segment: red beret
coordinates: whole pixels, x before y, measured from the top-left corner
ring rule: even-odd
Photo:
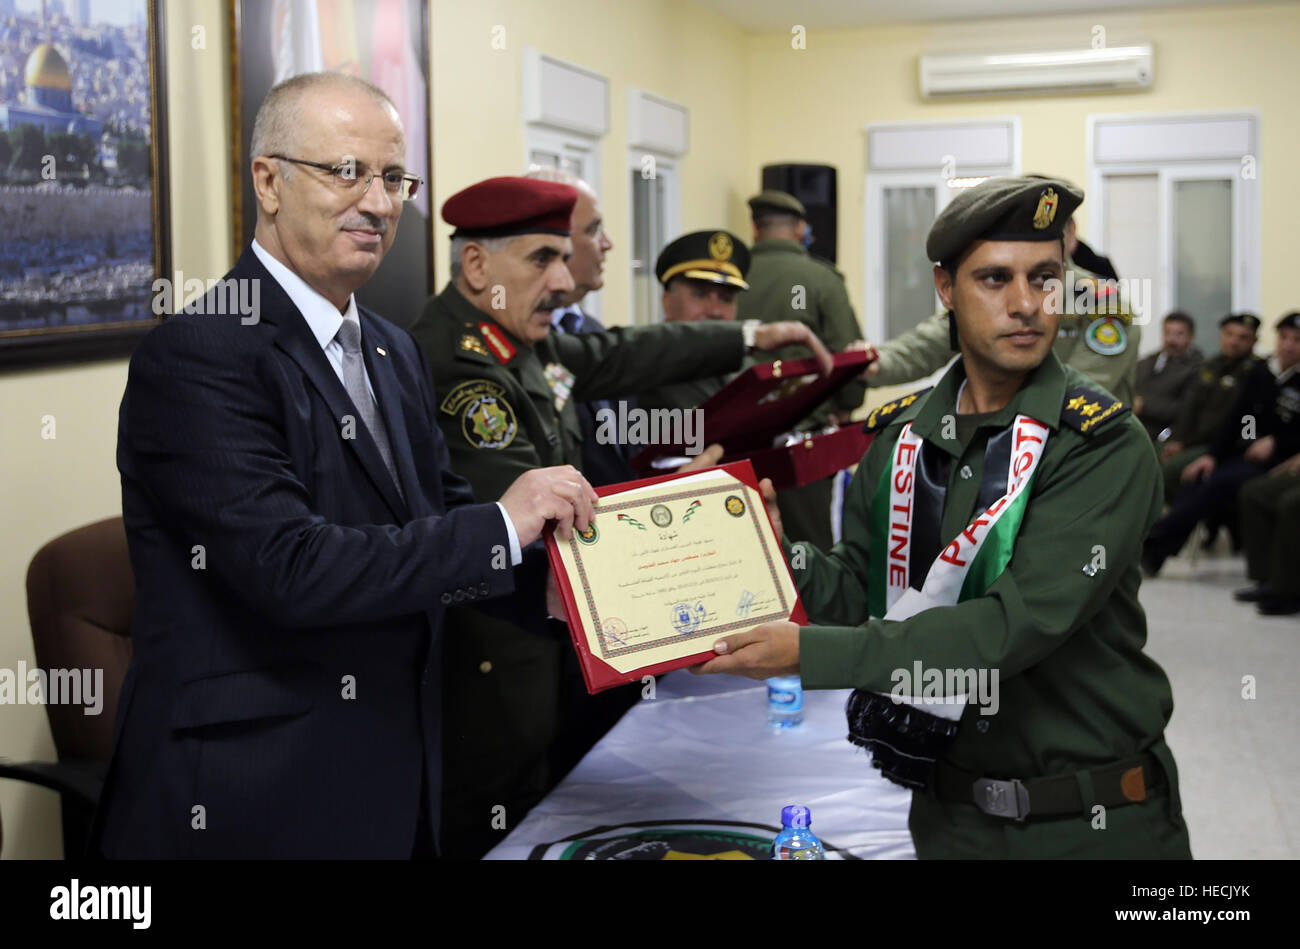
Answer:
[[[503,176],[487,179],[470,186],[447,199],[442,208],[442,220],[456,228],[453,237],[500,237],[531,233],[546,233],[567,236],[571,233],[570,219],[579,193],[574,187],[560,183],[520,177]]]

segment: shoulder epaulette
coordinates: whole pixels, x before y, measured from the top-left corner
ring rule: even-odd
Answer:
[[[932,387],[928,387],[884,404],[871,411],[863,427],[863,432],[873,432],[884,428],[894,416],[917,401],[921,396],[930,391]]]
[[[1061,423],[1085,435],[1093,434],[1103,424],[1130,411],[1130,407],[1117,399],[1085,386],[1078,386],[1067,391],[1061,415]]]
[[[808,257],[830,270],[841,280],[845,280],[845,276],[831,260],[816,254],[810,252]]]

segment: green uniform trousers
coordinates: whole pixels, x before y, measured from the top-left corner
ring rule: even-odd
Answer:
[[[1253,479],[1241,488],[1238,498],[1239,513],[1247,559],[1247,569],[1250,579],[1268,586],[1274,594],[1284,596],[1300,596],[1300,474],[1284,474]]]

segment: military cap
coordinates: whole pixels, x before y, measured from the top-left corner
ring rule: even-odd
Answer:
[[[1300,330],[1300,311],[1292,311],[1282,316],[1274,328],[1279,331],[1285,329]]]
[[[756,219],[766,214],[787,214],[796,216],[802,219],[807,219],[807,212],[805,207],[797,198],[783,191],[772,189],[764,189],[761,193],[748,199],[752,217]]]
[[[748,248],[738,237],[726,231],[703,230],[685,234],[667,245],[657,259],[655,271],[657,278],[665,287],[672,278],[680,276],[689,279],[728,285],[744,290],[750,287],[744,278],[749,268],[751,256]]]
[[[1233,323],[1242,325],[1254,332],[1258,332],[1261,322],[1258,317],[1250,313],[1243,312],[1228,315],[1222,318],[1219,323],[1220,328]]]
[[[443,220],[456,228],[452,237],[503,237],[534,233],[540,233],[568,236],[571,231],[570,220],[578,195],[577,190],[570,185],[521,177],[502,176],[487,179],[466,188],[447,199],[442,208]]]
[[[1066,225],[1084,197],[1083,191],[1066,181],[1024,176],[990,178],[971,188],[961,191],[936,218],[927,237],[926,250],[928,259],[949,266],[976,240],[1018,241],[1061,240]]]

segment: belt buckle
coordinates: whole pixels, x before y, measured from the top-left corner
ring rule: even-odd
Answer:
[[[983,812],[994,816],[1023,821],[1029,813],[1029,798],[1027,790],[1022,782],[1017,779],[1006,780],[979,778],[972,783],[974,805]]]

